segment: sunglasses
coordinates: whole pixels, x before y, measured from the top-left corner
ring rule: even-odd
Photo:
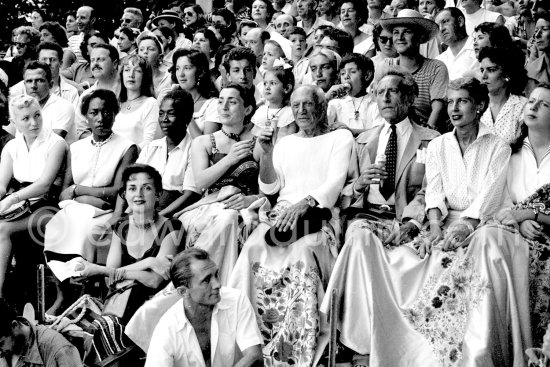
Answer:
[[[381,36],[380,35],[379,40],[381,43],[386,44],[389,40],[391,44],[392,42],[393,44],[393,40],[392,37]]]
[[[24,47],[27,46],[28,43],[16,42],[12,43],[16,46],[20,47]]]

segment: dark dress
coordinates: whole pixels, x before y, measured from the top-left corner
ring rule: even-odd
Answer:
[[[120,238],[122,254],[121,255],[121,267],[133,264],[149,257],[156,257],[160,249],[162,242],[167,235],[176,230],[181,230],[183,224],[176,219],[167,219],[160,227],[151,247],[139,258],[134,258],[129,254],[126,242],[129,226],[129,216],[124,216],[114,225],[114,233]],[[164,281],[158,288],[153,288],[147,287],[139,283],[133,288],[123,319],[123,323],[126,324],[136,311],[142,304],[167,285],[168,281]]]
[[[259,170],[259,165],[254,159],[252,152],[250,155],[244,158],[236,164],[230,167],[215,183],[211,185],[208,191],[210,193],[218,191],[225,186],[234,186],[239,188],[244,195],[253,195],[259,192],[258,180]],[[210,138],[212,146],[212,154],[210,157],[210,166],[212,166],[228,155],[225,153],[220,153],[217,147],[214,135],[210,133]],[[255,143],[257,137],[253,137],[253,142]]]

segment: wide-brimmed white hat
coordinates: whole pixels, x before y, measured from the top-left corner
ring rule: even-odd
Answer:
[[[432,20],[424,18],[420,12],[410,9],[404,9],[399,12],[395,18],[388,18],[380,19],[380,23],[383,28],[391,32],[394,27],[400,26],[411,27],[421,30],[421,43],[425,43],[435,37],[439,31],[438,25]]]

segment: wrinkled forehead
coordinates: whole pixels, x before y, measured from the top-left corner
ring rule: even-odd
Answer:
[[[298,88],[291,96],[291,103],[311,102],[315,103],[314,90],[310,88]]]
[[[386,75],[378,82],[377,89],[379,91],[390,88],[396,88],[400,90],[403,80],[403,78],[397,75]]]
[[[293,24],[291,16],[286,14],[281,14],[283,15],[278,16],[275,21],[275,24],[279,24],[286,23]]]
[[[215,262],[209,259],[205,260],[200,260],[194,259],[191,264],[191,268],[193,275],[193,279],[199,280],[199,281],[210,275],[214,274],[218,271],[218,267]]]

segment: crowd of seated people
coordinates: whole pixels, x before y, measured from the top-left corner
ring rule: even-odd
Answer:
[[[190,3],[175,1],[150,15],[135,6],[124,9],[118,30],[104,29],[94,7],[83,5],[58,23],[37,7],[30,24],[13,29],[13,43],[0,67],[0,365],[91,366],[327,366],[335,349],[337,362],[351,366],[550,366],[547,330],[550,322],[550,5],[545,1],[419,0],[232,0]],[[48,270],[47,296],[39,306],[39,324],[29,312],[23,316],[15,269],[28,264],[26,257],[37,248]]]

